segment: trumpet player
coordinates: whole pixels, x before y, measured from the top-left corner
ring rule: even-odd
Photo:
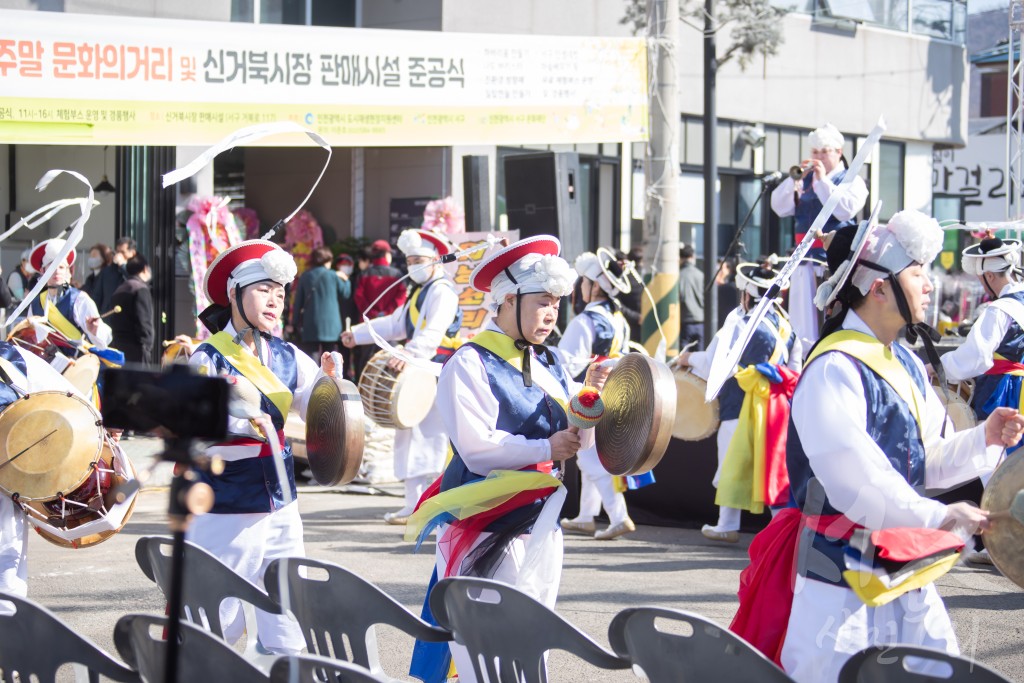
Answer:
[[[773,190],[771,197],[771,208],[780,217],[794,216],[794,245],[801,241],[823,207],[845,178],[847,167],[843,154],[844,137],[834,125],[827,124],[808,135],[811,156],[792,169],[790,175]],[[794,329],[803,342],[803,348],[810,349],[818,336],[819,321],[813,298],[817,283],[814,266],[801,265],[794,274],[791,283],[789,310]],[[867,197],[867,188],[862,178],[856,177],[846,194],[841,198],[822,228],[824,234],[856,223],[856,216],[864,207]],[[826,260],[821,240],[815,240],[808,257],[821,261]]]

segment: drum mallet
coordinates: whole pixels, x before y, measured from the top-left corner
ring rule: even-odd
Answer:
[[[110,310],[100,315],[99,318],[101,319],[109,316],[115,314],[122,312],[122,308],[119,304]]]

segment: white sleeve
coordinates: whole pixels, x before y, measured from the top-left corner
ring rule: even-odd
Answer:
[[[548,439],[529,439],[497,429],[499,405],[489,388],[490,380],[478,353],[473,348],[464,348],[451,357],[444,366],[438,382],[436,405],[440,411],[443,424],[455,448],[468,468],[475,473],[485,476],[493,470],[504,469],[518,469],[550,459],[550,445]]]
[[[832,213],[837,220],[844,221],[852,219],[864,206],[867,199],[867,188],[861,176],[856,176],[846,191],[840,198]],[[819,180],[816,177],[812,183],[812,188],[822,204],[826,203],[833,193],[838,190],[838,186],[829,179]]]
[[[551,350],[556,354],[569,375],[574,378],[586,369],[593,354],[592,350],[595,336],[593,322],[590,317],[581,313],[570,321],[557,347]]]
[[[73,310],[75,324],[83,331],[87,330],[86,321],[90,318],[98,317],[100,314],[95,303],[88,295],[82,291],[75,300]],[[85,331],[85,333],[90,342],[102,350],[107,348],[112,340],[112,330],[103,320],[99,320],[97,333],[95,336]]]
[[[415,357],[429,359],[435,356],[448,328],[452,325],[459,308],[458,297],[453,288],[446,282],[437,282],[427,292],[423,307],[420,313],[420,320],[414,331],[412,338],[405,344],[405,349]]]
[[[771,207],[775,214],[781,217],[786,217],[794,215],[796,206],[794,197],[795,189],[794,180],[790,177],[786,177],[771,193],[770,201]]]
[[[940,360],[945,371],[947,379],[951,381],[961,381],[982,375],[993,366],[993,359],[995,351],[1010,327],[1011,319],[1006,313],[990,305],[985,308],[971,329],[965,341],[957,348],[941,356]]]
[[[709,374],[713,359],[720,341],[721,333],[718,333],[713,337],[711,342],[705,351],[692,352],[688,359],[692,372],[697,376],[706,381]]]
[[[28,393],[43,391],[51,391],[70,392],[86,400],[74,386],[51,366],[39,357],[29,352],[19,349],[19,353],[26,365],[26,378],[25,386],[18,386]]]
[[[369,325],[372,325],[374,331],[386,340],[391,341],[406,339],[405,317],[408,303],[389,315],[370,320]],[[365,345],[374,343],[368,329],[368,324],[364,322],[351,328],[356,345]]]
[[[937,527],[945,517],[945,504],[920,496],[894,468],[868,433],[866,424],[867,406],[861,379],[852,361],[841,353],[830,353],[816,360],[805,369],[792,401],[791,416],[812,469],[833,506],[853,521],[871,529],[903,527]]]
[[[25,294],[25,290],[22,286],[22,281],[18,272],[12,272],[8,277],[8,286],[11,291],[14,298],[19,301],[23,299]]]
[[[297,374],[296,389],[291,406],[291,412],[297,413],[305,421],[308,403],[313,387],[320,377],[325,376],[318,364],[310,356],[299,349],[293,344],[289,344],[294,351],[297,368]]]
[[[787,364],[789,368],[797,372],[801,372],[803,366],[804,358],[803,344],[799,335],[796,335],[794,342]]]

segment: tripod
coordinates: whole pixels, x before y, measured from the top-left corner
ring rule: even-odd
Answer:
[[[738,244],[741,236],[758,204],[773,184],[765,181],[761,191],[751,206],[743,220],[735,231],[731,241],[725,251],[726,256],[732,253]],[[705,296],[709,293],[714,285],[725,263],[723,258],[723,262],[719,263],[715,273],[708,282],[705,288]],[[709,261],[707,259],[714,258],[714,255],[706,254],[706,266]]]

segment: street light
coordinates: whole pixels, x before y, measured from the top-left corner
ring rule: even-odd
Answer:
[[[104,158],[104,172],[101,180],[93,189],[96,194],[115,193],[116,189],[109,181],[107,173],[107,154],[108,146],[104,146],[103,156]]]

